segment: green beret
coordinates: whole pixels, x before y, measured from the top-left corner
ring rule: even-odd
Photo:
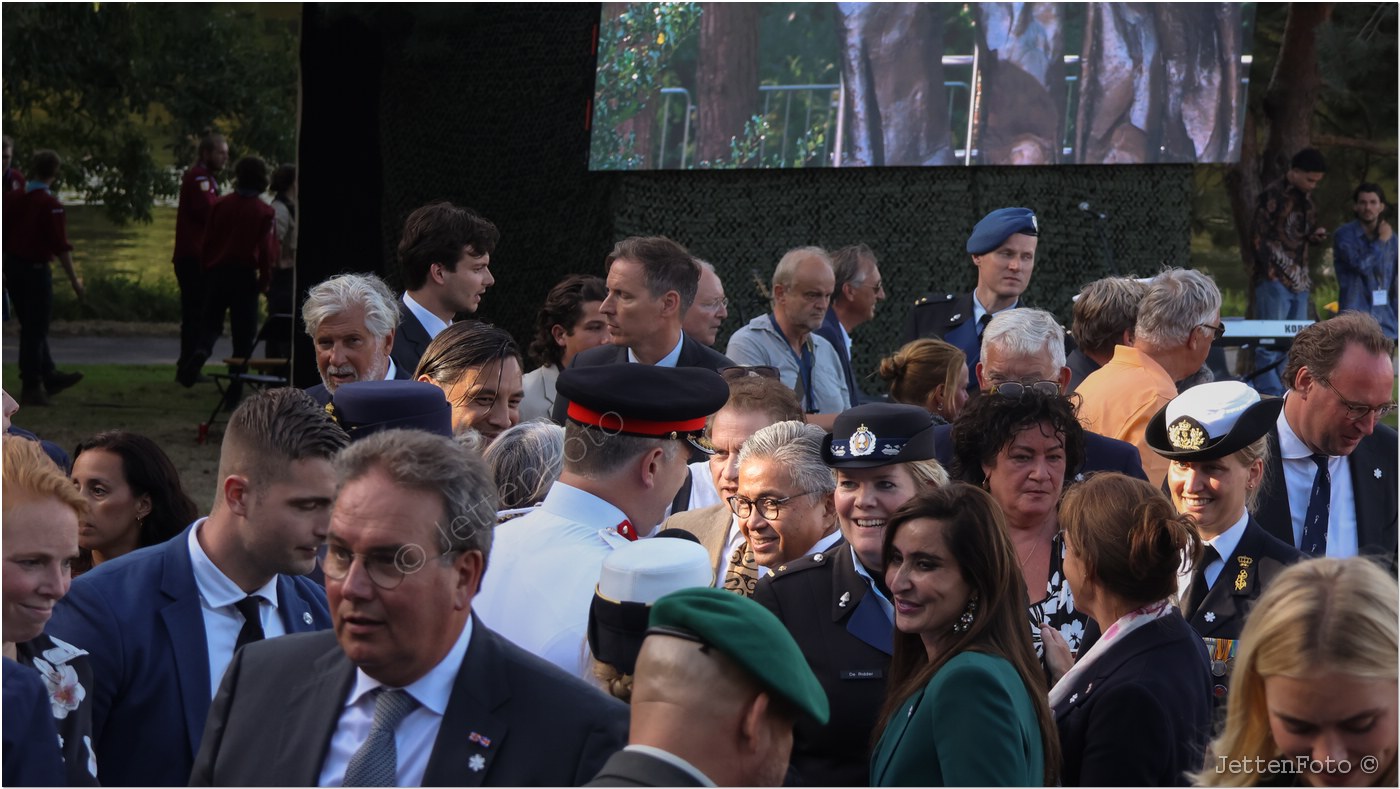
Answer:
[[[798,646],[780,620],[763,606],[744,596],[714,588],[689,588],[664,595],[652,605],[648,634],[662,634],[694,640],[719,650],[748,673],[762,686],[823,725],[829,721],[829,706],[827,697]]]

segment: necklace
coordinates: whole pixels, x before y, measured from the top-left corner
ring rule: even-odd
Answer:
[[[1042,535],[1038,535],[1035,541],[1027,555],[1022,557],[1019,550],[1017,553],[1021,569],[1025,573],[1027,565],[1033,561],[1037,553],[1040,549],[1042,545],[1047,544]]]

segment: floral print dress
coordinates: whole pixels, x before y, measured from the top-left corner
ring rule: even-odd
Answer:
[[[1032,640],[1038,656],[1044,661],[1043,643],[1040,634],[1040,627],[1047,626],[1056,628],[1067,643],[1072,653],[1078,657],[1089,619],[1087,614],[1077,609],[1063,570],[1065,550],[1062,534],[1057,532],[1052,541],[1050,555],[1050,565],[1045,598],[1031,603],[1028,612],[1031,625]]]
[[[16,645],[18,662],[35,670],[40,674],[48,694],[57,730],[69,786],[97,786],[97,767],[91,739],[92,721],[92,702],[88,691],[94,685],[87,651],[45,634],[41,634],[36,638]]]

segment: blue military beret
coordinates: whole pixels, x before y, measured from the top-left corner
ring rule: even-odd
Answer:
[[[1030,236],[1038,236],[1038,224],[1034,212],[1026,208],[1013,207],[993,210],[977,223],[966,244],[967,253],[975,255],[985,254],[999,248],[1011,235],[1019,233]]]
[[[354,441],[379,431],[391,429],[416,429],[448,437],[453,436],[451,407],[441,389],[429,383],[405,380],[382,380],[347,383],[337,388],[327,409]]]

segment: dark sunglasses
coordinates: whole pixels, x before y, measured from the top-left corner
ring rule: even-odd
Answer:
[[[1029,390],[1047,396],[1060,396],[1060,389],[1057,382],[1045,380],[1040,380],[1029,384],[1014,381],[995,384],[988,388],[986,394],[995,394],[1013,400],[1021,400]]]
[[[756,366],[734,366],[718,369],[719,374],[728,382],[736,381],[748,377],[760,377],[780,380],[780,374],[777,367],[764,365]]]

